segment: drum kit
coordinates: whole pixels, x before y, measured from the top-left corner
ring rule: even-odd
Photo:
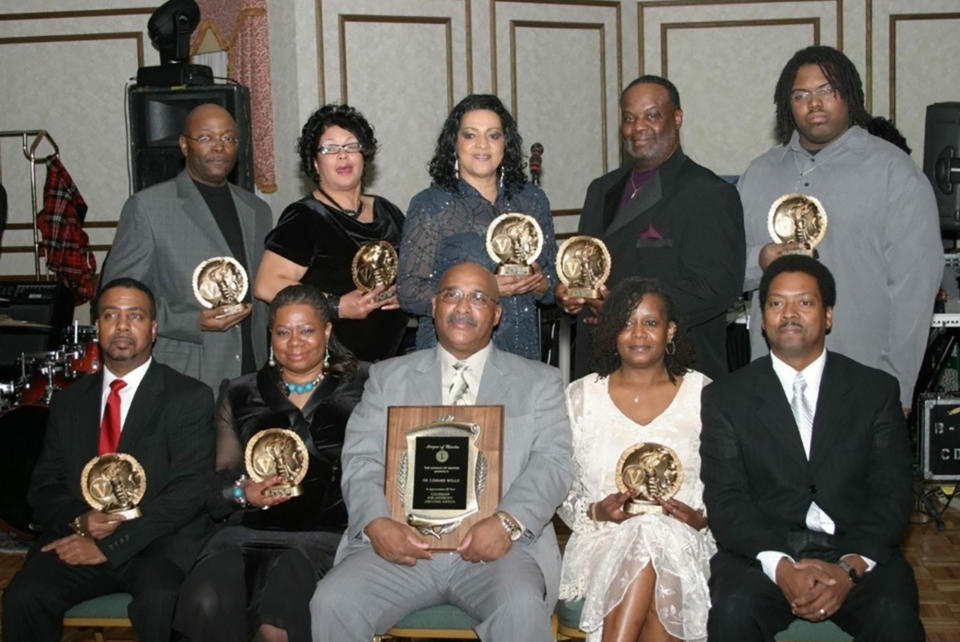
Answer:
[[[98,372],[101,368],[100,348],[95,326],[80,326],[76,321],[64,331],[60,347],[54,350],[22,353],[17,361],[19,377],[11,381],[0,381],[0,439],[5,445],[0,451],[0,528],[17,539],[32,540],[35,534],[30,527],[32,513],[26,499],[32,471],[42,450],[50,403],[56,394],[84,375]],[[0,327],[24,327],[24,322],[0,317]],[[41,324],[29,322],[33,328],[50,328]]]

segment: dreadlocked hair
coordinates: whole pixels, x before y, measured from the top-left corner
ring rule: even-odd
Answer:
[[[871,118],[865,107],[863,87],[861,79],[853,63],[842,52],[828,46],[811,46],[796,52],[783,69],[776,86],[774,97],[776,109],[775,137],[780,144],[788,143],[796,126],[791,107],[791,95],[796,74],[801,66],[809,64],[818,65],[830,84],[847,106],[851,125],[867,126]]]

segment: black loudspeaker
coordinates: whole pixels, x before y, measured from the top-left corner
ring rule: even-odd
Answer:
[[[219,104],[232,114],[237,123],[237,131],[240,141],[236,165],[228,178],[229,181],[250,191],[254,191],[253,168],[253,154],[249,91],[245,86],[233,84],[181,88],[180,89],[133,86],[128,90],[129,138],[134,192],[174,177],[183,169],[185,162],[179,147],[179,140],[187,114],[196,106],[206,103]]]
[[[0,285],[0,372],[12,370],[21,354],[53,350],[60,346],[66,329],[71,323],[74,307],[74,299],[69,289],[62,283],[54,281],[2,281]],[[48,327],[30,327],[30,323],[43,325]],[[16,322],[29,322],[22,325]]]
[[[923,169],[933,186],[937,200],[942,230],[960,232],[960,102],[944,102],[930,105],[926,108]]]

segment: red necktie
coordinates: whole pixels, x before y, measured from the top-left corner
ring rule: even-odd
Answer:
[[[120,398],[119,391],[127,385],[122,379],[116,379],[110,383],[111,389],[107,399],[106,407],[102,418],[98,450],[100,455],[116,452],[121,432]]]

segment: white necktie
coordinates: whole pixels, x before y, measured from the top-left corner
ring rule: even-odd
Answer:
[[[465,396],[469,389],[465,376],[465,372],[467,369],[467,363],[463,361],[457,361],[453,366],[454,372],[454,376],[449,388],[449,395],[452,405],[461,405],[465,404]]]
[[[806,389],[807,385],[802,373],[798,373],[795,378],[793,384],[793,396],[790,403],[791,409],[796,422],[807,459],[809,459],[814,413],[804,393]]]

